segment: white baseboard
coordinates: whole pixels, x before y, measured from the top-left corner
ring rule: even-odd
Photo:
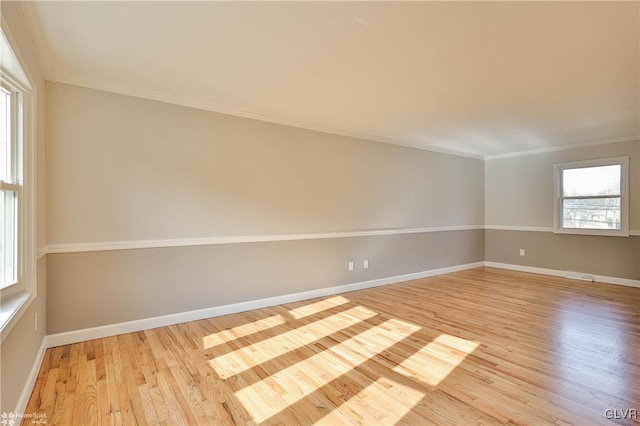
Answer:
[[[512,264],[485,261],[483,266],[502,269],[504,269],[532,273],[546,275],[565,277],[565,271],[562,271],[550,269]]]
[[[378,279],[284,295],[250,301],[191,311],[96,327],[45,336],[39,350],[30,373],[16,405],[15,412],[20,413],[24,412],[35,383],[47,349],[52,347],[148,329],[235,313],[289,303],[365,289],[433,276],[486,266],[496,268],[548,275],[564,277],[566,271],[493,262],[484,261],[401,275]],[[627,279],[595,275],[594,279],[599,282],[640,288],[640,280]]]
[[[262,308],[353,291],[438,275],[485,266],[483,261],[469,264],[459,265],[414,273],[395,276],[330,287],[249,301],[185,312],[108,325],[49,335],[44,338],[47,348],[100,338],[192,321]]]
[[[23,414],[33,389],[47,349],[53,347],[84,341],[154,328],[251,310],[256,309],[359,290],[454,272],[481,267],[485,262],[472,263],[407,274],[337,286],[272,297],[203,309],[149,318],[49,335],[44,337],[27,380],[17,402],[15,412]]]
[[[636,280],[623,278],[613,277],[606,276],[594,275],[594,281],[604,283],[619,285],[633,287],[640,288],[640,280]]]
[[[546,275],[565,277],[566,271],[535,267],[534,267],[485,261],[483,266],[531,273]],[[612,284],[640,288],[640,280],[637,280],[622,278],[598,275],[594,275],[594,281],[596,282]]]
[[[20,394],[13,413],[24,413],[33,389],[35,385],[39,372],[43,362],[47,347],[46,344],[46,335],[41,344],[26,382],[21,393]]]

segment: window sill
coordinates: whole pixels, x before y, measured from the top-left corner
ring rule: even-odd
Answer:
[[[32,292],[23,291],[10,297],[2,298],[0,305],[0,326],[1,342],[4,342],[5,339],[34,299]]]
[[[584,235],[597,236],[604,236],[625,237],[629,237],[629,232],[622,230],[610,230],[602,229],[604,230],[592,229],[567,229],[561,228],[559,229],[554,229],[554,234]]]

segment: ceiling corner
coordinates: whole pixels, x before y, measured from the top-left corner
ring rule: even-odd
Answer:
[[[40,70],[45,80],[54,80],[54,75],[55,71],[52,61],[48,52],[45,40],[43,36],[36,18],[32,2],[26,1],[16,2],[17,9],[21,17],[24,26],[29,37],[29,40],[35,54],[36,60],[40,68]]]

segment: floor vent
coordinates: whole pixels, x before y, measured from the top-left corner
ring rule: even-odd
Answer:
[[[594,280],[594,276],[593,274],[578,272],[574,272],[568,271],[565,276],[567,278],[585,281],[593,282]]]

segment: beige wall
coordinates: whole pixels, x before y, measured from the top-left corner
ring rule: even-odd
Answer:
[[[206,308],[387,277],[482,261],[484,257],[484,230],[470,230],[384,236],[234,244],[58,254],[48,255],[50,289],[47,301],[49,333],[55,333]],[[347,271],[347,260],[355,261],[355,271]],[[370,259],[370,269],[363,269],[363,259]]]
[[[549,232],[510,231],[506,230],[485,230],[486,248],[485,255],[487,261],[567,271],[584,272],[604,276],[629,279],[640,280],[640,237],[633,236],[628,238],[557,234]],[[525,249],[526,256],[522,257],[518,254],[521,248]]]
[[[0,412],[14,410],[46,331],[46,259],[41,259],[37,265],[37,297],[24,313],[0,347]],[[45,85],[27,34],[24,28],[15,3],[2,0],[0,11],[16,43],[22,65],[34,84],[37,96],[37,132],[36,147],[37,151],[36,212],[36,239],[37,249],[43,248],[45,244],[46,209],[45,202]],[[34,316],[37,311],[38,317],[38,332],[34,332]]]
[[[484,224],[494,225],[548,227],[552,225],[552,165],[556,162],[622,155],[631,155],[631,181],[638,178],[638,141],[484,162],[240,118],[62,84],[47,83],[48,153],[47,157],[48,237],[50,245],[63,244],[289,233],[300,233]],[[564,250],[550,262],[544,256],[557,241],[531,238],[531,233],[512,233],[463,231],[390,236],[91,252],[49,255],[49,292],[47,303],[49,332],[54,333],[162,315],[483,260],[568,269],[575,263]],[[637,272],[625,256],[613,256],[619,264],[603,260],[593,273],[634,278]],[[592,237],[588,246],[607,247],[626,253],[638,244]],[[638,213],[638,187],[634,184],[631,192],[632,214]],[[521,259],[513,256],[514,247],[527,249],[529,258]],[[358,268],[364,258],[372,260],[367,272]],[[345,271],[348,260],[356,261],[356,272]],[[637,218],[631,218],[632,229],[638,225]],[[581,244],[566,243],[574,249]]]
[[[487,225],[541,227],[553,227],[553,201],[554,197],[553,166],[556,163],[621,156],[630,156],[630,230],[640,230],[640,141],[600,145],[517,157],[489,160],[485,163],[485,217]]]
[[[47,83],[48,131],[47,164],[48,244],[244,235],[297,233],[453,225],[480,225],[484,222],[483,161],[345,137],[204,111],[63,84]]]
[[[483,161],[373,142],[219,114],[68,85],[47,83],[47,159],[48,243],[53,244],[271,234],[310,233],[372,229],[480,225],[484,222]],[[49,255],[48,325],[53,333],[162,315],[478,261],[484,258],[483,230],[404,235],[93,252]],[[356,261],[356,272],[347,272],[347,261]],[[365,257],[372,262],[368,271],[361,270]]]
[[[609,144],[518,157],[490,160],[485,163],[485,192],[486,206],[485,215],[487,225],[553,228],[553,163],[621,156],[630,156],[630,230],[640,231],[640,141],[629,142]],[[563,270],[571,270],[621,278],[640,279],[640,248],[639,237],[612,237],[554,234],[550,232],[530,232],[499,230],[487,230],[485,238],[486,261],[496,262]],[[525,257],[518,255],[521,248],[525,249]]]
[[[37,354],[47,330],[46,307],[46,295],[47,259],[43,258],[37,264],[37,276],[38,296],[25,312],[3,343],[0,352],[0,412],[7,412],[14,411],[20,394],[23,390],[29,374],[34,364]],[[38,317],[37,333],[34,330],[34,316],[37,311]]]

